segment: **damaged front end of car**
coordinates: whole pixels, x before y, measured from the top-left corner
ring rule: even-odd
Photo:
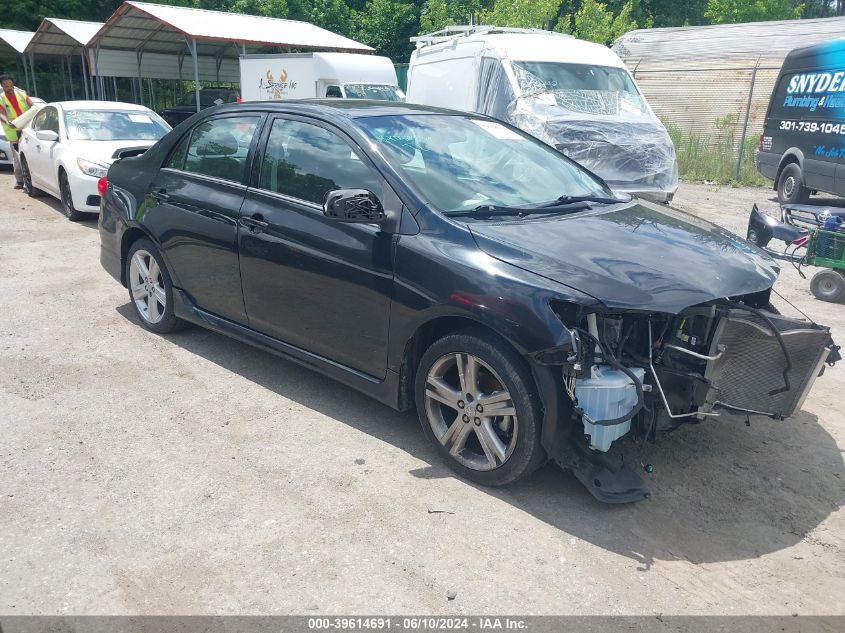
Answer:
[[[553,370],[564,398],[558,416],[569,416],[568,437],[551,448],[552,457],[562,466],[571,470],[596,498],[606,503],[625,503],[648,497],[638,474],[608,453],[615,441],[629,434],[639,441],[655,441],[657,434],[685,423],[695,423],[727,413],[784,419],[797,413],[817,377],[841,358],[828,328],[808,320],[785,317],[771,307],[768,290],[751,295],[708,301],[671,314],[634,310],[599,309],[553,302],[551,307],[569,332],[568,341],[559,347],[532,353],[532,362]]]

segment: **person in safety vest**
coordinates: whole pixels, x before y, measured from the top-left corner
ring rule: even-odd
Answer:
[[[0,93],[0,119],[4,133],[12,148],[12,157],[15,180],[15,189],[20,189],[24,186],[18,150],[19,131],[8,122],[21,115],[32,107],[32,101],[25,91],[15,86],[13,77],[9,75],[0,75],[0,85],[3,89]]]

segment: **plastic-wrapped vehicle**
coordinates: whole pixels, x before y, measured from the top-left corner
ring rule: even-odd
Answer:
[[[614,190],[638,195],[662,202],[670,202],[678,185],[678,170],[674,147],[664,126],[652,111],[621,59],[607,47],[548,31],[489,27],[450,27],[434,34],[412,38],[417,44],[409,65],[407,98],[408,102],[484,113],[517,126],[556,148],[605,180]]]

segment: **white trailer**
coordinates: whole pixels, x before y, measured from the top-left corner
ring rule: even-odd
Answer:
[[[392,101],[404,101],[404,93],[400,90],[394,66],[389,58],[362,54],[336,53],[302,53],[298,54],[246,55],[240,57],[241,93],[243,101],[257,101],[291,99],[332,98],[374,99]]]

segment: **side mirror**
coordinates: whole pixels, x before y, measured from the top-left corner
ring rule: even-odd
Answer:
[[[36,136],[39,140],[47,142],[57,142],[59,139],[59,135],[55,131],[49,130],[40,130],[36,132]]]
[[[368,190],[360,189],[340,189],[328,192],[323,208],[325,217],[341,222],[354,223],[379,224],[387,218],[382,205],[377,196]]]

